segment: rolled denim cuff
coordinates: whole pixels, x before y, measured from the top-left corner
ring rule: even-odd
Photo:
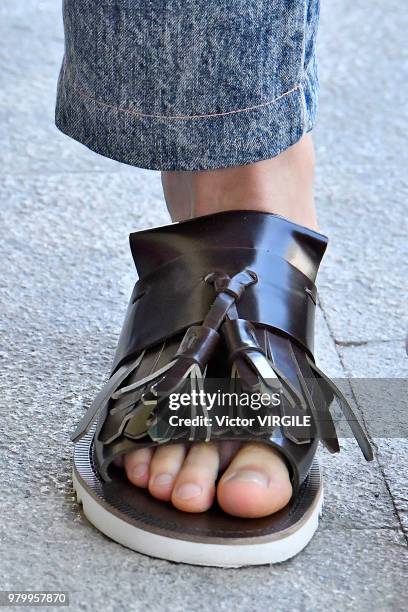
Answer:
[[[165,43],[158,63],[153,49],[164,42],[141,30],[152,16],[144,15],[136,28],[135,15],[122,15],[122,26],[129,36],[122,35],[114,48],[108,42],[118,25],[105,10],[95,9],[87,16],[87,0],[78,0],[86,14],[75,14],[69,2],[65,3],[66,51],[59,78],[56,111],[56,125],[63,132],[99,154],[138,167],[157,170],[204,170],[247,164],[274,157],[295,143],[314,126],[317,109],[318,81],[315,53],[315,40],[319,10],[318,0],[299,0],[289,3],[285,0],[272,0],[268,12],[262,0],[255,1],[258,11],[251,17],[258,22],[245,29],[241,14],[233,16],[238,25],[237,36],[231,43],[235,53],[228,53],[221,30],[213,25],[211,44],[200,47],[200,63],[197,59],[198,46],[196,42],[183,52],[190,54],[185,62],[174,60],[178,53],[170,42]],[[203,29],[198,8],[195,3],[196,9],[187,17],[181,5],[167,16],[169,29],[176,32],[178,28]],[[95,49],[95,40],[103,30],[105,42]],[[208,67],[215,44],[219,60]],[[238,59],[250,54],[248,62]],[[130,38],[133,23],[135,39]],[[206,84],[199,88],[200,77]],[[133,53],[136,45],[138,62]],[[254,41],[255,34],[261,38]],[[264,82],[258,78],[262,73]],[[234,77],[238,85],[234,88]]]

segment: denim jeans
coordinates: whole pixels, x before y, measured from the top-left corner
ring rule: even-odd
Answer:
[[[61,131],[102,155],[139,167],[160,170],[202,170],[246,164],[273,157],[295,143],[312,128],[316,117],[318,85],[315,54],[315,42],[319,11],[319,0],[64,0],[65,54],[59,78],[56,111],[56,125]]]

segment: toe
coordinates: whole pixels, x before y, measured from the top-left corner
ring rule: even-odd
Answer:
[[[263,517],[278,511],[286,505],[291,498],[292,490],[289,474],[286,464],[280,453],[264,444],[256,443],[244,444],[233,459],[228,468],[224,473],[218,485],[217,494],[218,501],[223,510],[231,515],[250,518]]]
[[[227,468],[231,461],[238,451],[241,446],[241,442],[235,441],[225,440],[227,441],[219,441],[217,444],[219,455],[219,472],[223,472]]]
[[[149,448],[142,448],[129,452],[124,456],[123,463],[129,481],[136,486],[145,488],[148,486],[150,465],[151,459],[153,455],[153,449]]]
[[[215,481],[217,477],[219,465],[219,455],[217,447],[214,443],[196,443],[190,449],[185,459],[182,467],[175,483],[171,499],[174,506],[181,510],[188,512],[204,512],[212,505],[215,493]]]
[[[148,486],[150,493],[155,497],[162,500],[170,501],[175,480],[182,466],[186,452],[184,444],[172,444],[158,447],[155,452],[150,465],[150,476]]]

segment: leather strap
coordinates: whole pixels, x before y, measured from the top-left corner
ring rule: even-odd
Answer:
[[[251,210],[231,210],[194,218],[184,221],[131,233],[129,237],[131,250],[139,277],[142,278],[165,263],[182,255],[189,255],[195,250],[219,247],[227,249],[243,248],[265,250],[272,254],[280,256],[309,277],[312,282],[316,280],[317,271],[327,245],[327,237],[319,233],[290,221],[278,215]]]
[[[245,268],[256,270],[257,281],[245,290],[237,303],[238,316],[253,323],[268,326],[292,338],[313,356],[313,338],[316,288],[311,280],[286,260],[265,250],[245,248],[214,248],[196,250],[178,257],[159,267],[136,283],[130,300],[113,365],[112,372],[125,362],[145,349],[186,330],[190,326],[203,323],[217,290],[207,282],[208,275],[214,272],[224,273],[232,277]]]

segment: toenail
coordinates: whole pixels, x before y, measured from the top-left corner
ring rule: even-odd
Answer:
[[[177,488],[175,492],[176,497],[180,499],[187,500],[194,498],[198,496],[202,493],[202,489],[199,485],[191,483],[186,483]]]
[[[247,482],[251,482],[255,483],[264,488],[268,488],[269,481],[266,475],[261,472],[254,471],[250,470],[242,470],[234,473],[226,478],[224,482],[233,480],[237,480]]]
[[[149,467],[147,463],[140,463],[135,466],[132,471],[132,476],[134,479],[138,479],[144,476],[145,476],[148,471],[148,467]]]
[[[170,474],[166,473],[163,473],[158,475],[154,478],[152,483],[153,485],[162,486],[170,484],[173,480],[174,477]]]

